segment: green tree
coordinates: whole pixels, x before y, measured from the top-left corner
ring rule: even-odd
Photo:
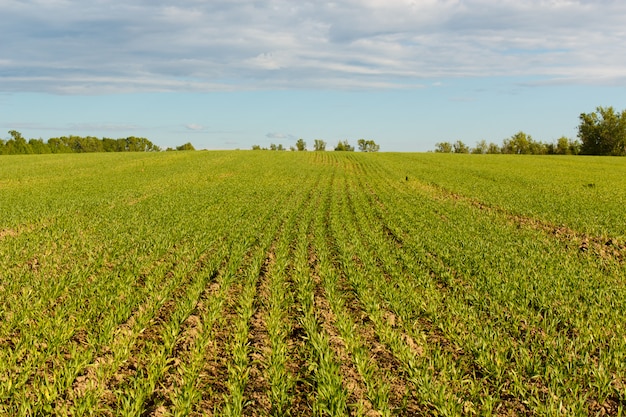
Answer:
[[[72,149],[68,147],[64,141],[60,138],[50,138],[47,143],[52,153],[68,153],[72,152]]]
[[[96,138],[88,136],[88,137],[71,136],[71,140],[73,141],[73,146],[76,152],[104,152],[103,142]],[[128,150],[134,150],[133,148]]]
[[[28,143],[33,153],[38,154],[46,154],[51,153],[51,151],[47,143],[44,142],[43,139],[30,139]]]
[[[12,130],[8,132],[12,138],[6,142],[5,146],[8,154],[31,154],[32,150],[30,146],[26,140],[19,131]]]
[[[126,150],[132,152],[149,152],[160,151],[160,148],[147,139],[142,137],[136,137],[132,136],[125,139],[126,146]]]
[[[296,147],[298,151],[306,151],[306,142],[301,138],[299,139],[298,139],[296,143]]]
[[[549,149],[548,145],[543,143],[544,142],[530,140],[532,141],[529,141],[529,152],[530,154],[539,155],[544,155],[549,153]]]
[[[468,146],[461,141],[459,140],[457,140],[453,145],[453,149],[454,153],[462,153],[466,154],[470,152],[470,150]]]
[[[530,144],[532,140],[531,136],[521,131],[514,135],[510,138],[504,139],[502,147],[502,153],[509,154],[531,154],[531,148]]]
[[[592,155],[626,155],[626,109],[619,114],[611,107],[597,107],[595,113],[580,114],[580,124],[578,128],[578,136],[582,142],[581,149],[581,153]]]
[[[438,153],[451,153],[452,151],[452,144],[449,142],[440,142],[435,144],[435,152]]]
[[[354,151],[354,147],[350,145],[348,141],[346,140],[342,141],[339,141],[337,145],[334,149],[336,151]]]
[[[563,136],[564,137],[559,138],[557,141],[555,148],[555,154],[567,155],[570,154],[569,149],[569,140],[568,138]]]
[[[575,140],[563,136],[557,140],[556,145],[554,145],[554,154],[563,155],[576,155],[580,153],[580,149],[581,145],[579,141]]]
[[[486,141],[484,139],[477,142],[475,147],[471,150],[471,153],[476,154],[486,154],[488,150],[488,146]]]
[[[327,143],[324,141],[320,139],[315,139],[314,144],[314,150],[317,151],[325,151]]]
[[[73,135],[51,138],[46,142],[41,139],[31,139],[27,142],[19,132],[13,130],[9,132],[12,138],[4,143],[0,151],[5,154],[52,153],[74,153],[97,152],[158,152],[162,149],[146,138],[140,137],[131,137],[116,139],[105,138],[101,139],[91,136],[82,137]],[[194,147],[190,144],[184,144],[186,150]]]
[[[108,138],[103,138],[102,140],[103,144],[103,148],[104,152],[118,152],[122,151],[122,149],[119,145],[117,140],[116,139]]]
[[[500,146],[490,141],[487,151],[488,154],[498,154],[502,153]]]
[[[531,154],[540,155],[552,153],[552,147],[554,146],[542,142],[533,140],[531,136],[521,131],[508,138],[503,140],[503,144],[501,149],[501,153],[512,154]]]
[[[357,142],[360,151],[365,152],[378,152],[379,150],[379,145],[374,142],[376,141],[372,140],[359,139]]]
[[[184,144],[176,147],[176,150],[179,151],[194,151],[195,149],[193,145],[189,142],[188,142]]]

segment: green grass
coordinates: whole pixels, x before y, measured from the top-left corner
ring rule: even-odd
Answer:
[[[626,165],[621,158],[379,153],[203,151],[166,153],[0,156],[0,415],[273,415],[623,415],[626,402]]]

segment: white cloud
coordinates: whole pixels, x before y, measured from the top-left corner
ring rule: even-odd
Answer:
[[[191,124],[187,124],[185,127],[190,130],[195,131],[200,131],[204,130],[204,126],[198,124],[192,123]]]
[[[266,137],[272,139],[280,139],[293,140],[296,138],[295,135],[289,134],[280,133],[276,132],[266,133]]]
[[[12,123],[6,123],[13,129],[45,130],[47,131],[80,132],[102,131],[115,132],[117,131],[122,132],[141,130],[140,126],[132,124],[104,123],[79,123],[61,124],[57,125],[53,124],[47,124],[28,122],[16,122]]]
[[[626,3],[614,1],[560,0],[338,0],[333,2],[272,0],[262,2],[222,0],[204,1],[136,0],[128,2],[92,0],[0,1],[0,14],[4,17],[0,32],[0,39],[12,39],[0,44],[0,91],[40,91],[61,94],[92,94],[143,91],[228,91],[236,89],[320,89],[381,89],[428,85],[442,77],[523,76],[573,83],[612,83],[625,86],[626,58],[622,46],[626,40]]]
[[[267,133],[266,136],[267,138],[278,139],[282,139],[287,138],[287,135],[286,135],[282,133],[273,132],[271,133]]]

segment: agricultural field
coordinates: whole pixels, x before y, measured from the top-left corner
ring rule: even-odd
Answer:
[[[134,154],[33,155],[0,157],[0,416],[201,416],[440,416],[475,415],[523,416],[624,415],[626,399],[626,159],[597,157],[311,152],[196,151]]]

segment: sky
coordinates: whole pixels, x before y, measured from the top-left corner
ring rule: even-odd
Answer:
[[[18,130],[25,138],[47,138],[71,135],[119,138],[131,136],[146,137],[163,148],[190,142],[198,149],[250,149],[254,144],[266,147],[273,143],[290,147],[301,137],[312,147],[315,138],[326,141],[330,150],[341,140],[373,139],[383,151],[421,152],[434,149],[436,142],[461,140],[472,147],[478,140],[499,143],[521,130],[542,142],[553,142],[562,136],[576,138],[579,114],[592,112],[600,105],[626,109],[626,2],[622,0],[262,0],[0,0],[0,138],[9,139],[8,130]]]

